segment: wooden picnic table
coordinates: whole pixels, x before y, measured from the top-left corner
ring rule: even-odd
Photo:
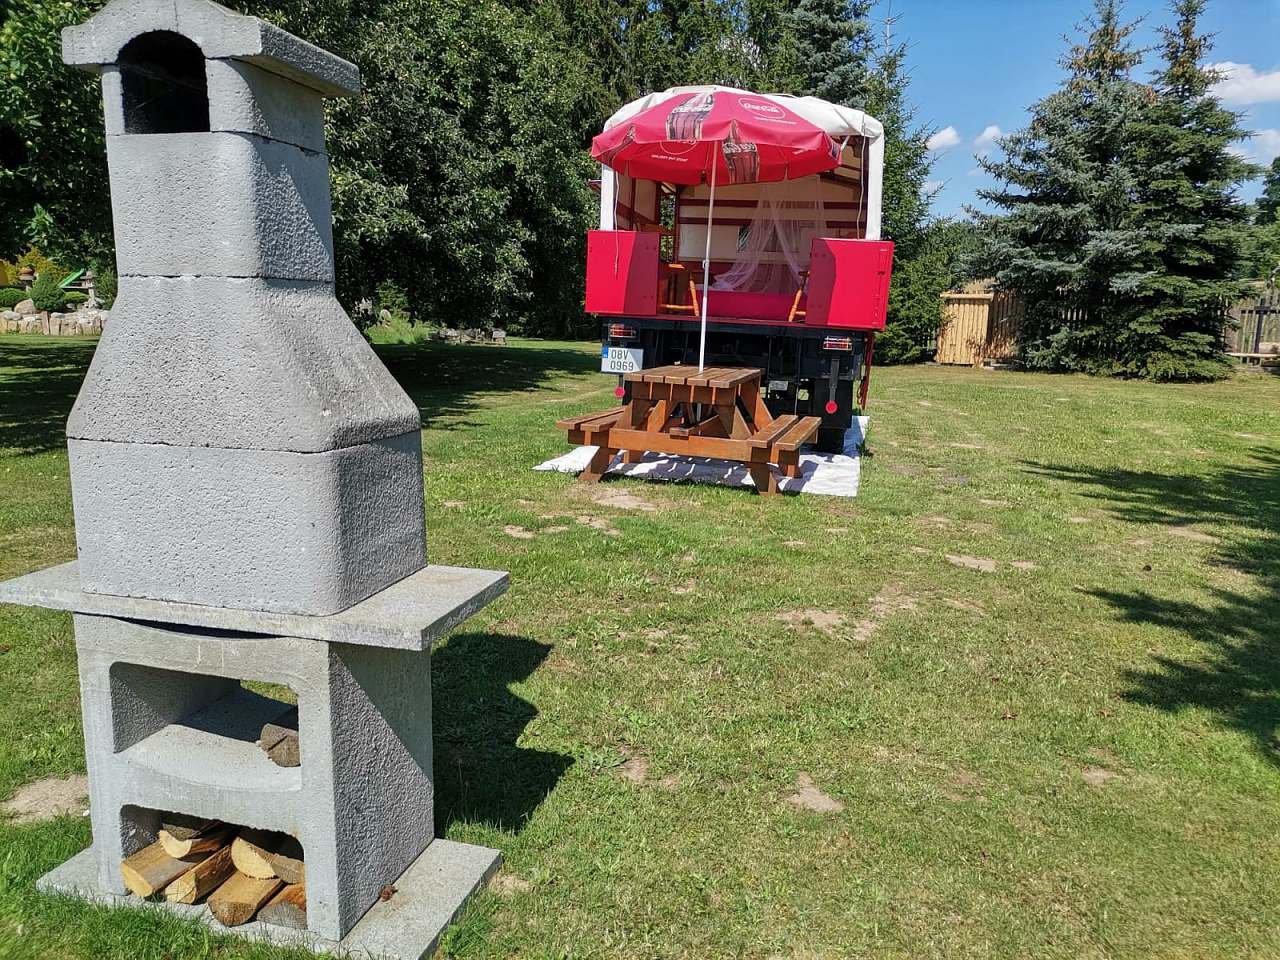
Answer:
[[[625,374],[630,396],[624,405],[604,412],[560,420],[556,426],[567,431],[569,443],[599,447],[580,479],[586,482],[599,481],[619,451],[627,462],[635,462],[646,452],[724,459],[745,463],[759,493],[777,493],[777,480],[770,465],[789,477],[799,476],[799,448],[815,436],[820,424],[819,417],[771,416],[761,392],[761,369],[716,367],[699,370],[692,366],[672,365]]]

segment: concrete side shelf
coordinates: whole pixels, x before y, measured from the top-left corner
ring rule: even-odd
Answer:
[[[225,790],[230,785],[235,789],[256,791],[266,795],[302,790],[301,767],[277,767],[257,745],[256,740],[263,725],[275,719],[288,705],[242,689],[198,712],[168,725],[119,754],[120,760],[165,774],[180,770],[186,780]]]
[[[86,614],[276,636],[290,636],[331,642],[416,651],[429,650],[432,643],[506,591],[510,578],[506,572],[446,566],[430,565],[340,613],[324,616],[285,614],[83,592],[77,562],[73,561],[0,583],[0,603],[50,608]]]

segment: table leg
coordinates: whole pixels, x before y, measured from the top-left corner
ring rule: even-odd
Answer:
[[[594,483],[600,481],[607,470],[617,452],[617,449],[601,445],[579,477],[580,482]]]
[[[747,464],[749,472],[759,494],[764,495],[769,495],[778,493],[777,479],[769,464],[752,462]]]

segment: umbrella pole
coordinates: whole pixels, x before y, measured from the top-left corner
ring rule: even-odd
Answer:
[[[704,279],[701,308],[700,342],[699,359],[699,373],[705,368],[705,352],[707,328],[707,318],[709,283],[711,236],[714,205],[717,161],[713,156],[710,184],[710,191],[706,237],[703,265],[704,269]]]

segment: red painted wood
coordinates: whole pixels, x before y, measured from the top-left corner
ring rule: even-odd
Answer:
[[[839,328],[881,330],[885,325],[894,244],[892,242],[817,238],[812,243],[805,325],[810,326],[826,326]]]
[[[606,315],[637,314],[656,314],[659,282],[659,237],[657,233],[593,230],[588,232],[585,308],[587,312]]]

